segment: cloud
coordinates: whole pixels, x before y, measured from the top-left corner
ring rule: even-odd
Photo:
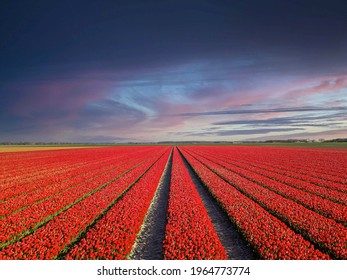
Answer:
[[[102,135],[108,139],[123,140],[116,136],[146,119],[146,115],[141,111],[111,98],[117,96],[117,83],[110,81],[109,77],[93,75],[87,77],[77,73],[74,77],[62,77],[50,80],[43,77],[38,77],[32,81],[24,81],[13,84],[8,84],[1,90],[7,102],[0,104],[0,125],[1,129],[0,140],[13,138],[19,141],[40,141],[45,138],[49,141],[84,141],[84,139],[91,139],[95,136]],[[113,96],[109,97],[111,91]]]
[[[85,137],[82,139],[77,138],[75,139],[71,139],[72,142],[89,143],[112,143],[127,142],[136,141],[135,139],[131,138],[122,137],[110,136],[100,135],[97,135],[93,136]]]
[[[93,127],[98,126],[106,128],[111,126],[120,129],[128,128],[132,125],[142,121],[146,118],[145,114],[141,111],[131,107],[118,101],[110,99],[102,99],[95,102],[88,104],[78,112],[78,115],[75,120],[71,122],[71,123],[78,128],[85,127]]]
[[[336,77],[328,79],[321,81],[318,85],[310,86],[290,91],[285,94],[284,97],[290,99],[308,96],[311,95],[333,91],[339,91],[339,90],[347,88],[347,77],[342,76],[344,77]]]
[[[334,126],[344,124],[343,121],[347,120],[346,114],[340,113],[332,114],[320,116],[314,115],[316,116],[295,116],[274,118],[264,119],[247,119],[227,121],[221,121],[212,123],[212,125],[218,126],[233,125],[238,125],[261,126],[272,126],[270,127],[279,126],[310,126],[323,127]]]
[[[297,139],[319,139],[324,138],[328,139],[341,138],[346,138],[347,133],[347,129],[334,129],[330,130],[327,130],[315,132],[306,131],[306,132],[297,133],[293,133],[289,135],[283,135],[281,134],[273,136],[267,136],[253,137],[245,139],[243,140],[250,141],[255,141],[276,140]]]
[[[186,131],[194,127],[201,137],[213,135],[217,138],[233,134],[218,129],[212,133],[208,128],[220,126],[233,125],[237,136],[247,135],[259,132],[248,128],[264,129],[264,133],[269,134],[268,128],[280,129],[300,127],[313,128],[342,125],[339,120],[318,118],[322,114],[343,113],[347,110],[345,97],[339,92],[329,102],[315,101],[302,103],[283,98],[289,89],[298,88],[305,89],[319,81],[331,81],[330,88],[341,89],[346,81],[342,76],[331,78],[293,79],[287,80],[276,74],[272,75],[272,70],[255,71],[263,62],[255,60],[230,62],[223,63],[220,59],[210,60],[206,60],[161,66],[137,69],[125,68],[121,71],[107,69],[79,71],[56,75],[37,73],[28,79],[21,79],[0,85],[0,91],[3,99],[0,105],[0,124],[3,137],[16,137],[35,139],[41,138],[68,141],[83,139],[102,139],[97,137],[104,136],[112,142],[113,137],[121,137],[120,142],[128,139],[157,140],[167,139],[173,136],[169,131]],[[298,115],[311,114],[312,118],[299,119]],[[190,134],[175,134],[188,138]],[[233,116],[233,120],[226,120],[227,116]],[[276,134],[284,130],[271,130]],[[314,118],[323,122],[314,121]]]
[[[192,136],[196,137],[201,136],[232,136],[245,135],[262,134],[266,134],[276,132],[288,132],[300,130],[305,130],[301,128],[262,128],[260,129],[237,129],[227,130],[215,131],[195,132],[182,132],[172,133],[177,135]]]
[[[281,113],[302,112],[308,112],[331,111],[347,111],[347,107],[342,106],[338,107],[310,107],[306,106],[308,107],[295,107],[289,108],[291,107],[285,108],[286,107],[280,108],[276,108],[258,109],[226,110],[217,111],[195,112],[190,112],[179,114],[177,115],[180,116],[195,116],[228,115],[251,114],[277,113]]]

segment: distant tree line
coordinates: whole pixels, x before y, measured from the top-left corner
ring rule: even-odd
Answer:
[[[336,138],[338,139],[325,140],[324,142],[347,142],[347,138]]]

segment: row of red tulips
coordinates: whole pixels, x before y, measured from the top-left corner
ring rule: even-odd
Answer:
[[[239,229],[258,254],[260,258],[265,259],[329,259],[329,256],[314,248],[313,245],[291,229],[283,222],[277,218],[251,199],[229,184],[209,168],[208,168],[184,149],[181,150],[184,156],[188,161],[202,181],[227,213],[230,219]]]
[[[30,180],[35,180],[38,176],[40,179],[51,173],[51,172],[58,173],[62,170],[66,169],[70,169],[72,165],[87,163],[82,159],[90,159],[91,153],[82,153],[77,149],[70,150],[59,150],[37,151],[28,152],[6,153],[1,153],[0,166],[2,167],[0,170],[0,182],[3,187],[7,186],[7,184],[15,182],[30,182]],[[71,155],[73,155],[73,161],[71,161]]]
[[[253,166],[254,165],[264,169],[270,169],[279,173],[296,179],[300,179],[309,182],[334,189],[347,190],[346,187],[347,177],[345,173],[345,167],[347,164],[346,155],[339,150],[307,149],[299,149],[277,148],[271,147],[260,149],[256,147],[249,147],[247,153],[242,152],[242,149],[235,153],[235,149],[222,150],[217,147],[212,147],[208,150],[214,150],[220,155],[226,155],[230,159],[243,161]]]
[[[131,251],[157,189],[171,150],[167,147],[149,146],[145,147],[124,147],[9,153],[0,158],[0,259],[124,259],[131,258]],[[253,248],[261,259],[347,259],[347,183],[347,176],[342,172],[347,166],[347,154],[337,150],[327,150],[247,147],[195,147],[180,147],[182,153],[204,184]],[[226,259],[227,256],[180,154],[175,147],[173,154],[166,230],[163,251],[165,259]]]
[[[61,192],[50,199],[41,202],[37,204],[33,204],[26,208],[22,211],[11,214],[0,220],[0,242],[5,243],[12,239],[16,239],[24,234],[25,231],[31,228],[36,228],[44,221],[50,220],[54,216],[79,202],[82,197],[88,196],[101,189],[133,169],[133,168],[142,163],[135,159],[135,163],[133,158],[131,158],[118,163],[119,167],[111,172],[107,173],[102,176],[89,181],[84,184],[78,185],[65,191]],[[147,157],[153,157],[153,155],[147,155]]]
[[[283,176],[288,177],[288,179],[300,180],[304,182],[308,185],[314,185],[329,189],[329,190],[342,192],[347,193],[347,189],[346,185],[347,179],[341,178],[331,178],[331,176],[327,174],[321,175],[319,177],[315,176],[316,172],[311,170],[308,166],[307,168],[298,166],[295,168],[290,165],[286,164],[281,165],[280,169],[278,165],[268,164],[264,161],[260,162],[252,161],[251,166],[254,167],[265,170],[270,170],[274,173]],[[312,157],[311,160],[315,160]],[[323,175],[324,179],[321,177]],[[242,162],[246,163],[245,161]]]
[[[40,159],[36,164],[37,164],[36,168],[31,168],[21,167],[22,162],[18,161],[14,161],[17,165],[12,166],[11,171],[7,174],[5,173],[7,177],[4,181],[0,183],[0,201],[4,199],[8,199],[13,196],[20,195],[34,190],[38,187],[41,187],[58,182],[67,177],[71,178],[70,173],[74,174],[83,173],[83,171],[77,172],[81,169],[95,169],[113,162],[123,157],[127,157],[137,155],[137,152],[144,152],[145,149],[134,148],[135,152],[122,148],[116,153],[110,149],[93,149],[86,151],[83,149],[75,149],[63,152],[62,150],[46,152],[53,156],[48,157],[49,161],[55,160],[50,164],[47,163],[47,158]],[[8,161],[0,161],[0,171],[8,168]],[[24,156],[23,161],[25,162],[26,158]],[[9,193],[4,193],[4,191],[9,191]],[[33,158],[35,154],[37,153],[33,152]]]
[[[285,160],[271,162],[275,155],[268,157],[262,156],[263,150],[255,149],[251,155],[245,155],[239,152],[234,152],[234,149],[230,149],[230,148],[223,150],[217,147],[207,147],[202,150],[198,150],[209,156],[215,156],[221,159],[226,159],[229,163],[240,164],[247,167],[250,171],[259,172],[272,178],[279,178],[286,181],[284,182],[286,183],[303,188],[307,188],[308,191],[314,192],[315,188],[323,197],[325,193],[330,195],[332,197],[341,195],[341,191],[345,199],[347,198],[347,187],[346,185],[347,179],[340,178],[340,182],[330,181],[328,175],[324,174],[324,179],[315,177],[315,174],[311,172],[310,166],[309,162],[314,162],[316,159],[312,157],[320,154],[317,152],[313,154],[306,166],[294,166]],[[292,154],[296,155],[298,161],[300,160],[301,150],[282,149],[276,157],[293,157]],[[271,152],[271,149],[268,148],[265,150]],[[341,166],[343,166],[343,161],[341,161]],[[251,147],[250,150],[254,149],[255,147]],[[307,161],[307,158],[302,160]],[[327,168],[327,163],[324,164]]]
[[[87,150],[83,149],[54,150],[10,153],[2,153],[0,160],[0,189],[3,190],[13,186],[16,187],[22,187],[34,182],[45,180],[54,174],[58,175],[70,170],[95,164],[99,164],[103,161],[117,157],[122,155],[131,154],[132,151],[127,147],[120,147],[117,153],[111,149],[102,149],[96,148]],[[137,151],[142,151],[138,147]]]
[[[163,153],[163,149],[158,149],[156,155],[151,157],[143,163],[128,171],[120,177],[102,185],[97,188],[94,187],[93,191],[81,197],[70,206],[57,215],[53,217],[38,228],[32,233],[13,244],[8,245],[0,251],[0,259],[50,259],[54,258],[64,251],[66,247],[73,242],[93,223],[112,205],[116,202],[118,198],[134,184],[158,159]]]
[[[322,197],[336,202],[347,206],[347,192],[340,188],[333,188],[333,186],[337,184],[333,182],[329,183],[329,187],[319,184],[315,184],[305,180],[298,178],[290,177],[283,174],[279,173],[268,167],[260,166],[262,165],[255,166],[248,164],[248,169],[253,172],[259,173],[267,177],[272,178],[278,181],[301,190],[315,194]],[[245,166],[248,163],[244,163]]]
[[[343,225],[337,223],[333,220],[324,217],[315,212],[308,209],[297,203],[296,203],[252,182],[225,168],[220,165],[199,156],[198,159],[221,177],[226,180],[237,189],[261,205],[265,209],[270,212],[289,225],[297,232],[303,235],[308,239],[319,247],[330,253],[334,258],[343,259],[347,259],[347,246],[346,242],[347,230]]]
[[[276,193],[292,200],[322,215],[341,223],[347,224],[347,206],[340,204],[324,198],[313,193],[301,190],[282,183],[280,182],[286,180],[286,178],[282,179],[283,175],[278,175],[275,177],[271,177],[268,172],[263,170],[263,174],[253,168],[249,168],[247,165],[230,163],[222,157],[208,155],[208,157],[201,153],[193,153],[210,160],[235,173],[247,179]]]
[[[53,175],[51,183],[46,185],[46,182],[38,182],[30,185],[30,187],[22,187],[18,186],[12,189],[16,193],[21,193],[18,195],[8,195],[7,199],[0,204],[0,219],[7,215],[17,211],[21,211],[25,208],[34,204],[40,203],[45,200],[50,199],[62,192],[77,187],[82,184],[85,184],[97,178],[103,177],[108,173],[114,171],[119,167],[121,163],[130,158],[133,158],[134,165],[139,161],[145,160],[144,159],[149,156],[147,151],[139,151],[136,158],[126,153],[120,153],[120,156],[111,158],[106,161],[100,160],[99,164],[94,164],[78,168],[65,173],[60,176]]]
[[[205,208],[202,203],[201,199],[176,148],[173,155],[173,161],[171,173],[170,188],[168,210],[168,214],[164,244],[164,259],[226,259],[226,253],[209,218]]]
[[[287,176],[295,179],[299,179],[307,182],[331,189],[336,190],[347,192],[346,184],[347,180],[346,178],[339,177],[332,174],[328,174],[329,170],[325,170],[324,172],[318,172],[318,170],[300,165],[293,167],[292,165],[286,164],[280,166],[272,164],[261,162],[253,162],[252,165],[265,169],[269,169],[284,176]],[[314,160],[312,157],[310,160]],[[344,173],[340,173],[341,176]]]
[[[343,184],[346,184],[347,175],[344,171],[347,164],[346,154],[343,150],[331,149],[287,149],[276,149],[272,147],[263,151],[266,156],[266,163],[278,168],[289,171],[295,170],[295,173],[300,174],[309,174],[314,178],[320,178],[324,180],[329,180],[331,175],[331,181],[339,181]]]
[[[170,152],[167,148],[165,155],[161,157],[121,199],[98,221],[72,249],[66,256],[66,259],[124,259],[128,258],[149,207],[159,183],[166,164],[167,164]]]

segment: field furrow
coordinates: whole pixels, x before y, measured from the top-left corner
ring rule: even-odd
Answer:
[[[217,154],[205,154],[200,152],[199,155],[205,155],[205,158],[216,159],[220,162],[224,162],[228,164],[232,170],[240,168],[242,170],[247,171],[253,174],[257,174],[261,176],[278,182],[278,183],[286,185],[302,191],[307,192],[313,195],[322,197],[322,198],[330,200],[333,202],[339,203],[347,207],[347,193],[340,190],[336,190],[324,187],[307,182],[299,179],[295,179],[273,171],[272,169],[268,168],[254,166],[253,164],[238,158],[236,159],[230,159],[223,155]]]
[[[116,259],[176,260],[249,259],[328,260],[347,259],[347,151],[342,149],[306,148],[240,145],[186,145],[178,146],[140,145],[136,144],[63,149],[63,148],[0,153],[0,259],[12,260],[39,259],[73,260]]]
[[[139,152],[136,157],[130,157],[126,154],[121,157],[114,158],[110,161],[105,162],[101,162],[97,165],[93,166],[88,166],[85,168],[80,168],[76,171],[72,172],[68,172],[63,175],[61,180],[57,178],[55,184],[41,186],[40,182],[40,187],[30,192],[26,191],[17,196],[10,196],[0,204],[0,221],[5,216],[15,212],[19,212],[32,205],[40,203],[49,199],[53,199],[55,196],[73,189],[83,184],[88,184],[88,182],[101,178],[112,172],[116,172],[118,168],[121,168],[122,163],[128,158],[132,159],[134,166],[137,162],[145,160],[148,156],[147,152],[143,153]],[[131,161],[125,164],[131,164]]]
[[[227,255],[221,243],[198,193],[192,181],[176,148],[173,155],[173,160],[170,184],[168,214],[164,244],[164,259],[226,259]]]
[[[209,160],[199,157],[197,159],[241,192],[258,203],[266,210],[280,219],[297,232],[304,236],[319,248],[329,253],[334,258],[343,259],[347,258],[347,245],[346,241],[347,233],[347,229],[333,220],[326,218],[294,202],[279,195],[248,180]]]
[[[59,253],[67,259],[126,259],[130,253],[138,233],[142,224],[163,172],[164,168],[167,163],[169,155],[168,149],[163,156],[158,160],[151,167],[116,204],[111,206],[108,212],[99,220],[95,224],[92,228],[85,233],[83,237],[76,242],[73,247]]]
[[[182,148],[181,150],[184,156],[200,178],[229,216],[231,221],[237,226],[248,241],[254,248],[260,257],[264,259],[329,259],[329,256],[314,248],[314,246],[287,226],[287,225],[267,211],[257,203],[229,184],[209,168],[187,152]]]
[[[282,183],[279,179],[277,182],[274,178],[269,179],[269,176],[265,176],[259,172],[249,171],[247,165],[237,164],[230,164],[224,160],[221,160],[217,157],[208,157],[201,155],[202,158],[208,159],[217,164],[240,176],[272,191],[284,197],[292,200],[302,205],[307,208],[316,212],[328,218],[334,219],[336,221],[345,225],[347,225],[347,206],[340,204],[316,195],[316,193],[308,192],[290,186]]]
[[[16,239],[22,236],[26,231],[39,226],[43,223],[75,204],[79,202],[79,201],[111,183],[127,173],[128,172],[144,163],[145,161],[134,164],[132,160],[119,165],[121,167],[116,170],[92,181],[88,182],[88,184],[82,184],[75,188],[69,189],[65,192],[63,192],[53,198],[38,204],[34,204],[20,212],[17,212],[7,216],[0,221],[0,242],[2,243],[9,242],[9,240]],[[4,245],[0,245],[1,248]]]
[[[158,159],[163,153],[151,157],[145,163],[141,164],[127,172],[122,176],[105,184],[94,192],[89,194],[54,217],[36,230],[36,231],[17,242],[8,246],[0,251],[2,255],[1,258],[18,259],[50,259],[56,257],[62,250],[76,239],[89,225],[95,221],[102,215],[138,180],[144,175],[147,171]],[[30,251],[26,252],[23,248],[30,246]],[[15,252],[23,252],[19,257]]]

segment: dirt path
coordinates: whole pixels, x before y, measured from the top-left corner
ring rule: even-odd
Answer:
[[[257,259],[257,257],[254,253],[250,247],[236,228],[230,221],[227,215],[212,196],[197,176],[192,168],[182,154],[180,153],[184,163],[193,181],[200,196],[209,216],[216,231],[227,253],[228,259],[241,260],[250,260]]]
[[[172,161],[172,156],[173,150],[172,150],[159,185],[152,202],[140,232],[130,255],[130,259],[134,259],[141,260],[139,259],[152,260],[163,260],[163,241],[165,237],[165,229],[167,222],[167,213],[169,196],[170,184]]]

